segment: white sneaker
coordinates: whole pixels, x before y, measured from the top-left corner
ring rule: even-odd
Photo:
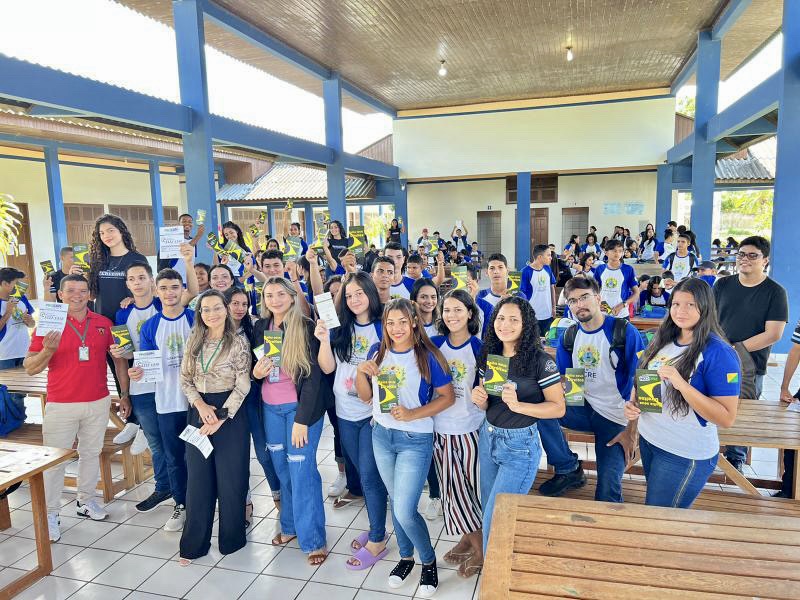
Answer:
[[[424,517],[428,520],[432,521],[437,519],[438,517],[442,516],[442,504],[441,499],[437,498],[430,498],[427,506],[424,513]]]
[[[127,423],[123,429],[113,438],[113,443],[119,445],[125,444],[129,442],[134,439],[136,435],[140,428],[138,424],[131,423]]]
[[[130,449],[132,455],[138,455],[142,453],[149,448],[148,443],[143,429],[139,428],[136,434],[133,442]]]
[[[91,499],[85,503],[77,502],[77,516],[87,517],[93,520],[100,521],[106,519],[108,515],[104,508],[97,503],[95,499]]]
[[[181,531],[183,528],[185,520],[185,506],[181,504],[176,504],[172,515],[165,524],[163,528],[165,531],[174,532]]]
[[[58,513],[48,513],[47,518],[49,534],[49,538],[51,542],[58,542],[61,536],[60,529],[60,519]]]
[[[335,481],[331,483],[328,489],[328,497],[337,497],[341,496],[344,492],[346,488],[346,478],[345,473],[339,472],[337,477]]]

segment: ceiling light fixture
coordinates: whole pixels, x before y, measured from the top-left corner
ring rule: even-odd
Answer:
[[[571,46],[566,48],[566,58],[568,62],[569,62],[573,61],[574,57],[572,49],[572,47]]]
[[[438,71],[438,75],[442,77],[446,76],[447,74],[447,69],[445,66],[445,60],[441,60],[440,63],[440,67]]]

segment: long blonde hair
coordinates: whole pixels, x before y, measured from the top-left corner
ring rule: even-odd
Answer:
[[[268,278],[265,282],[262,294],[261,311],[261,317],[269,323],[273,319],[273,315],[267,307],[263,296],[266,292],[269,285],[279,285],[292,297],[292,304],[283,319],[283,342],[280,360],[280,366],[292,379],[296,383],[300,377],[308,377],[311,372],[311,359],[305,319],[297,301],[297,291],[284,277],[274,276]]]

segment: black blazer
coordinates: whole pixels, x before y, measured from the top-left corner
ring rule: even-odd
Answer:
[[[322,374],[317,361],[319,349],[319,342],[313,334],[315,327],[314,322],[307,318],[302,319],[306,330],[306,338],[310,353],[311,371],[309,377],[302,377],[295,383],[298,403],[295,419],[296,423],[309,426],[314,424],[325,414],[327,398],[323,388],[328,387],[322,384]],[[268,319],[258,319],[253,328],[253,338],[250,343],[255,347],[263,344],[264,331],[269,327]],[[258,384],[262,384],[263,379],[253,378]],[[283,323],[280,328],[284,328]]]

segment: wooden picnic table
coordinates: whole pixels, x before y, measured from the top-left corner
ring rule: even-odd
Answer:
[[[47,511],[43,475],[44,471],[74,457],[77,451],[48,447],[14,443],[0,440],[0,491],[25,480],[29,480],[34,529],[37,549],[38,563],[36,567],[0,589],[0,598],[11,598],[51,572],[53,568],[47,520]],[[10,520],[4,518],[0,528],[7,529],[11,525]],[[7,498],[2,507],[4,515],[8,514]]]
[[[778,400],[758,400],[742,399],[739,404],[735,423],[729,428],[719,428],[719,436],[721,445],[730,445],[800,451],[800,413],[789,409],[789,405]],[[752,495],[759,496],[759,492],[746,477],[737,471],[721,451],[718,462],[719,468],[744,491]],[[795,461],[794,474],[794,498],[800,501],[800,461]]]
[[[634,325],[639,331],[645,331],[653,329],[657,329],[660,325],[663,319],[646,318],[638,316],[634,316],[634,317],[630,319],[630,323]]]
[[[761,598],[796,600],[800,594],[800,518],[754,515],[667,508],[526,495],[501,494],[497,498],[480,590],[480,600],[533,600],[549,598],[590,598],[598,600],[727,600]]]

